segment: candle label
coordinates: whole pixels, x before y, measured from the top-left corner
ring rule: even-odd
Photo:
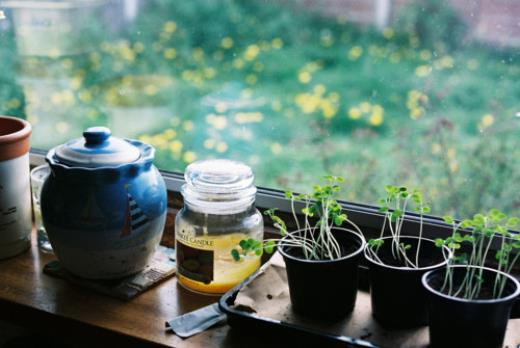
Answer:
[[[201,239],[181,233],[177,237],[176,250],[177,248],[177,262],[178,272],[187,278],[207,284],[211,283],[214,279],[214,251],[209,249],[213,247],[214,240]]]

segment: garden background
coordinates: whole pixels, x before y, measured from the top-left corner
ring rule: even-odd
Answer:
[[[78,136],[86,126],[109,125],[115,135],[138,138],[157,147],[157,167],[182,172],[191,161],[211,157],[225,157],[243,161],[253,167],[257,185],[280,189],[303,190],[327,173],[346,177],[343,200],[375,204],[384,193],[384,184],[406,185],[423,189],[434,214],[464,216],[493,206],[513,215],[520,214],[520,149],[517,142],[520,123],[520,49],[479,40],[472,36],[471,25],[449,2],[440,0],[410,1],[396,9],[383,23],[364,24],[348,11],[332,11],[314,1],[206,0],[179,1],[157,0],[136,3],[133,11],[123,13],[117,1],[80,1],[82,8],[68,7],[45,11],[23,7],[23,1],[0,1],[0,95],[0,114],[20,116],[34,124],[33,146],[46,149]]]

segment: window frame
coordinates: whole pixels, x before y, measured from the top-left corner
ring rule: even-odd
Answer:
[[[343,200],[338,200],[350,220],[360,228],[366,241],[379,237],[384,216],[379,210],[378,206],[368,204],[351,202]],[[294,225],[290,200],[285,197],[284,191],[276,189],[257,187],[256,201],[255,205],[261,212],[275,207],[290,228]],[[168,211],[175,215],[182,207],[183,198],[180,193],[184,180],[184,174],[177,172],[158,169],[165,182],[168,193]],[[445,239],[452,235],[452,225],[446,224],[442,218],[434,215],[422,215],[423,225],[422,237],[432,239],[441,238]],[[406,212],[401,235],[419,236],[420,215],[412,212]],[[34,167],[45,163],[46,150],[30,148],[30,166]],[[271,219],[264,218],[265,233],[273,237],[280,236],[279,230],[274,227]],[[360,266],[362,281],[361,288],[368,289],[367,266],[364,260]],[[498,250],[501,244],[498,237],[491,243],[491,250]],[[295,211],[300,211],[305,205],[301,202],[295,202]],[[520,264],[517,264],[513,273],[520,274]],[[520,231],[510,230],[514,234],[519,234]],[[384,234],[388,235],[388,229]]]
[[[338,200],[348,216],[350,220],[357,224],[361,229],[367,239],[377,237],[383,222],[384,215],[379,212],[379,207],[369,204],[350,202],[342,200]],[[276,189],[262,187],[258,187],[256,198],[256,207],[261,210],[275,208],[282,213],[291,213],[291,208],[290,200],[285,198],[284,191]],[[451,226],[447,224],[439,217],[431,215],[423,215],[423,236],[427,238],[445,238],[452,234]],[[158,169],[164,179],[168,192],[178,196],[184,182],[184,177],[182,173]],[[419,215],[411,212],[407,212],[403,227],[404,234],[417,235],[420,221]],[[45,163],[46,150],[30,148],[30,166],[37,166]],[[303,203],[299,202],[295,202],[295,207],[298,212],[303,207]],[[182,208],[176,206],[172,208]],[[265,224],[269,225],[268,220]]]

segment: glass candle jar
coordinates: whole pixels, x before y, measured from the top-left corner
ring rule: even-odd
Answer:
[[[185,173],[186,184],[181,188],[184,199],[184,208],[177,214],[175,225],[178,281],[185,287],[193,291],[208,294],[222,294],[242,281],[260,267],[260,256],[253,253],[241,257],[239,261],[234,260],[231,253],[233,248],[237,248],[241,240],[252,238],[261,241],[263,237],[263,223],[262,214],[254,207],[256,188],[253,184],[254,176],[251,169],[242,163],[229,160],[215,159],[195,162],[188,166]]]

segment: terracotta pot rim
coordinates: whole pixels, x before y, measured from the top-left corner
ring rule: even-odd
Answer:
[[[0,116],[0,122],[3,120],[7,120],[16,123],[20,124],[21,129],[12,133],[4,135],[0,135],[0,145],[12,143],[24,140],[30,136],[32,131],[30,123],[22,119],[17,118],[9,116]]]

